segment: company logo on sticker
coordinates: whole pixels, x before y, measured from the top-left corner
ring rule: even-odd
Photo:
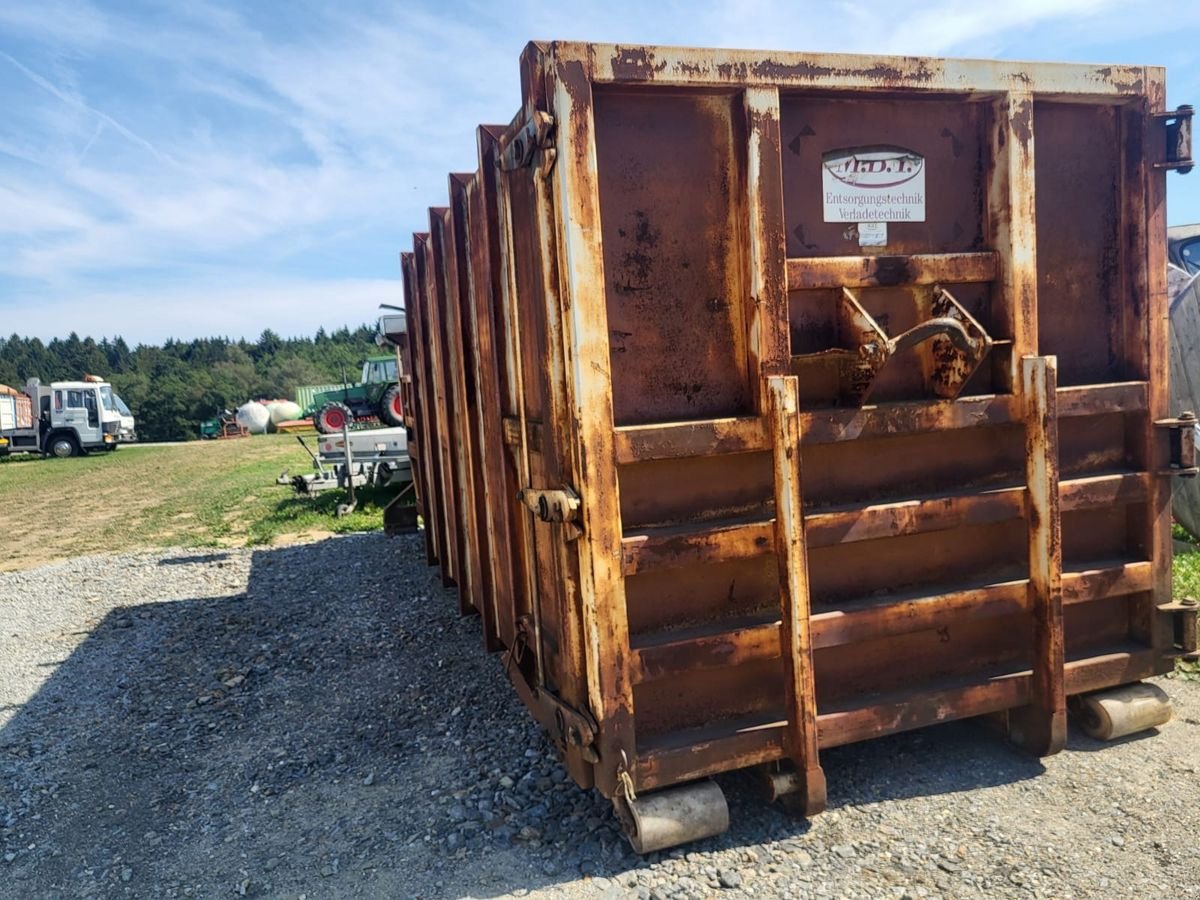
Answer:
[[[903,185],[918,177],[923,172],[924,158],[908,149],[896,147],[871,147],[831,151],[823,156],[823,166],[834,178],[846,185],[861,188],[891,188]]]
[[[824,222],[925,222],[925,161],[922,156],[906,148],[877,145],[829,151],[823,155],[821,168]]]

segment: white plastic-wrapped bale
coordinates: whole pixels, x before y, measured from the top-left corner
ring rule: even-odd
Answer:
[[[252,434],[263,434],[267,432],[271,419],[270,413],[266,406],[260,403],[252,401],[245,404],[238,408],[236,415],[237,423],[245,428]]]
[[[268,404],[268,408],[271,422],[275,424],[300,418],[302,413],[301,407],[296,403],[289,400],[281,400]]]

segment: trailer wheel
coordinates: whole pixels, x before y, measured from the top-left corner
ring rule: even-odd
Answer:
[[[341,432],[344,427],[354,421],[354,415],[350,408],[343,403],[334,401],[326,404],[314,415],[314,425],[318,432],[325,434],[333,434]]]
[[[68,458],[81,455],[81,450],[77,440],[71,435],[67,434],[53,435],[48,441],[47,446],[48,454],[58,458]]]
[[[398,383],[390,386],[381,397],[379,413],[380,417],[386,424],[396,427],[404,425],[402,397],[400,385]]]

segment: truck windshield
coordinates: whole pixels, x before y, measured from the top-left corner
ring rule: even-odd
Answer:
[[[103,405],[106,410],[115,411],[124,416],[131,416],[132,414],[128,407],[120,397],[112,391],[111,386],[103,385],[100,390]]]

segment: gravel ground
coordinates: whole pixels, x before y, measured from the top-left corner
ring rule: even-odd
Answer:
[[[505,681],[497,660],[483,654],[476,621],[457,619],[456,604],[423,563],[418,538],[344,537],[282,549],[155,553],[86,558],[0,576],[0,896],[490,897],[511,894],[545,898],[754,896],[879,897],[1200,897],[1195,811],[1200,807],[1200,685],[1167,678],[1160,682],[1175,701],[1176,721],[1154,734],[1103,747],[1074,732],[1068,751],[1043,763],[1022,757],[972,723],[960,723],[826,752],[831,811],[806,824],[761,803],[746,775],[723,778],[733,825],[726,835],[669,853],[637,859],[619,836],[606,801],[572,786]]]

